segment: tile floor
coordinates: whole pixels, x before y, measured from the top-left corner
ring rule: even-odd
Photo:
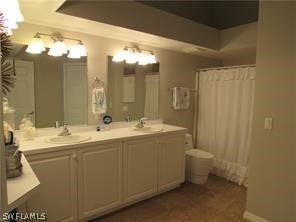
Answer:
[[[246,189],[216,176],[210,176],[207,185],[195,185],[190,183],[186,183],[179,188],[128,207],[100,218],[94,220],[91,222],[242,222],[247,221],[242,218],[242,216],[245,209],[246,197]]]

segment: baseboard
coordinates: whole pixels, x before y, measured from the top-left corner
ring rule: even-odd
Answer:
[[[260,217],[247,211],[245,211],[243,216],[244,218],[245,219],[246,219],[252,222],[270,222],[270,221]]]

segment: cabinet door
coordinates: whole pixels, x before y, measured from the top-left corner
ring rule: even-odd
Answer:
[[[122,204],[122,143],[114,143],[112,144],[95,146],[83,148],[78,151],[78,187],[79,213],[79,217],[83,218],[98,214]]]
[[[157,145],[155,138],[150,139],[137,140],[126,142],[124,144],[124,201],[129,202],[147,196],[156,192],[157,190]]]
[[[158,188],[159,191],[165,190],[184,182],[185,162],[185,134],[178,134],[176,135],[168,135],[159,137],[159,155]]]
[[[27,158],[32,168],[40,181],[40,185],[37,191],[27,202],[26,207],[27,212],[32,212],[47,213],[47,221],[77,221],[77,200],[76,155],[76,151],[70,151],[66,152],[62,151],[63,152],[56,152],[47,154],[29,155]]]

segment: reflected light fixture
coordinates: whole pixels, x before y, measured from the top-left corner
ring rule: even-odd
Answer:
[[[5,33],[9,35],[12,35],[12,29],[14,29],[18,28],[18,27],[17,23],[20,22],[24,21],[24,18],[22,14],[20,9],[18,0],[0,0],[0,14],[1,12],[4,18],[4,24],[5,28],[2,30],[0,30],[0,31]]]
[[[120,62],[124,61],[129,64],[133,64],[137,63],[140,65],[144,65],[157,63],[156,58],[153,52],[149,50],[144,50],[137,47],[131,47],[125,46],[124,49],[117,53],[117,54],[113,56],[112,61],[115,62]]]
[[[48,55],[57,57],[59,56],[63,56],[64,54],[68,54],[68,58],[76,59],[80,59],[83,56],[87,56],[87,52],[85,47],[81,40],[65,37],[57,33],[52,35],[50,34],[41,33],[37,33],[34,37],[30,44],[28,46],[26,50],[26,52],[35,54],[39,54],[44,51],[45,51],[45,48],[42,40],[39,36],[46,36],[50,37],[53,41],[53,43],[50,47],[48,54]],[[64,39],[72,40],[73,41],[77,41],[76,45],[73,46],[70,51],[69,54],[66,46],[64,42]]]

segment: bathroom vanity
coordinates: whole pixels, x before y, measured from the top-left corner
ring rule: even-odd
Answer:
[[[39,189],[26,204],[25,208],[27,212],[46,212],[49,221],[85,221],[100,216],[118,209],[177,187],[184,181],[185,156],[184,151],[186,129],[179,127],[163,124],[150,125],[152,130],[144,131],[136,130],[131,126],[107,129],[101,132],[88,129],[72,133],[91,137],[89,141],[71,144],[56,144],[48,143],[49,135],[36,137],[31,141],[21,141],[20,146],[35,173],[40,181]],[[55,136],[53,128],[50,136]]]

